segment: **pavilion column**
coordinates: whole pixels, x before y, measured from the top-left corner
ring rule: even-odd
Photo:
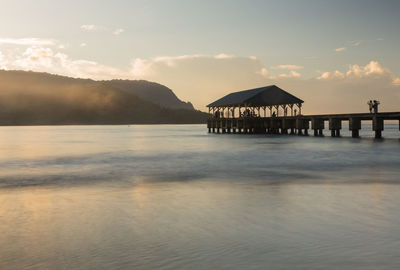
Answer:
[[[286,105],[282,105],[283,110],[285,118],[287,115],[287,105],[285,104]]]
[[[225,107],[222,108],[222,112],[221,125],[222,133],[225,133],[226,131],[225,124],[226,126],[225,111]]]
[[[220,133],[220,123],[221,125],[220,118],[220,109],[218,106],[216,109],[216,132],[219,133]]]
[[[276,117],[280,116],[279,115],[279,105],[276,105],[274,106],[276,110]]]
[[[213,133],[216,133],[217,122],[218,120],[216,116],[217,112],[216,113],[217,109],[216,107],[213,107],[214,122],[213,123]]]
[[[302,112],[301,111],[302,107],[301,103],[297,103],[299,104],[297,105],[299,109],[299,114],[300,116]]]

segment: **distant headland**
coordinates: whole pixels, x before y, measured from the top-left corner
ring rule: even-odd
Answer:
[[[27,71],[10,71],[0,70],[0,125],[62,125],[85,124],[184,124],[205,123],[208,116],[206,113],[196,110],[190,102],[183,102],[167,87],[157,83],[141,80],[120,80],[98,81],[87,79],[80,79],[50,74]]]

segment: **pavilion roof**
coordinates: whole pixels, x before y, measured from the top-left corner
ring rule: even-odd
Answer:
[[[271,106],[275,105],[296,104],[303,103],[304,101],[283,90],[275,85],[271,85],[269,86],[247,90],[231,93],[207,105],[207,107],[220,107],[243,106],[252,106],[256,107],[261,106]]]

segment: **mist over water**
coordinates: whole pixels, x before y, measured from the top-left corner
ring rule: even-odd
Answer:
[[[386,124],[382,140],[374,140],[370,126],[364,125],[361,131],[362,139],[351,139],[344,124],[341,138],[322,137],[208,134],[204,125],[114,126],[72,126],[0,127],[0,265],[1,269],[398,269],[400,265],[400,218],[398,207],[400,203],[400,134],[398,124]]]

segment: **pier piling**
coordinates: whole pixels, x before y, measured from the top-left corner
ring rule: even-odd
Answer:
[[[322,119],[316,118],[312,118],[311,120],[312,124],[312,128],[314,131],[314,136],[322,136],[323,134],[324,124],[324,120]]]
[[[341,121],[341,119],[335,118],[330,118],[329,121],[329,130],[331,130],[331,136],[334,137],[340,137],[340,130],[342,126]]]
[[[298,131],[298,135],[303,135],[303,131],[304,131],[304,135],[308,135],[309,123],[309,119],[301,118],[297,118],[296,121],[296,128]]]
[[[383,118],[381,118],[376,115],[374,115],[372,123],[373,123],[373,129],[375,132],[375,138],[379,139],[380,138],[382,137],[382,132],[384,129],[384,123]]]
[[[359,118],[352,117],[350,118],[349,119],[349,130],[353,131],[352,132],[352,137],[354,138],[358,138],[359,136],[359,131],[361,128],[361,119]]]

